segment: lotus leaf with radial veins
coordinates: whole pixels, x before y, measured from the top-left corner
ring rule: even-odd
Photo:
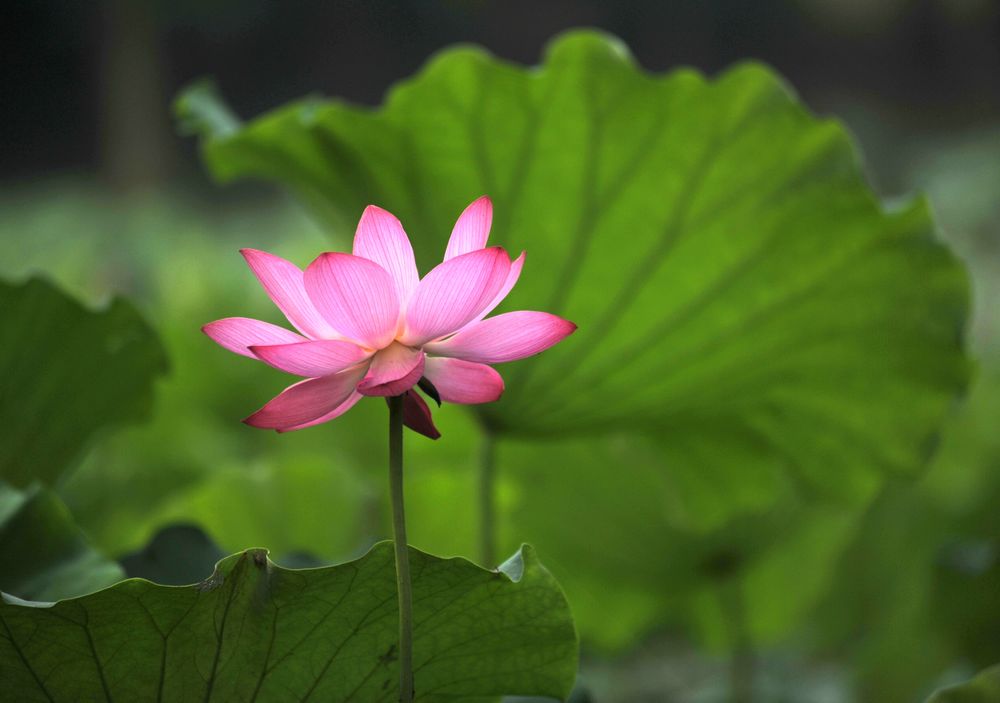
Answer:
[[[597,32],[576,31],[553,40],[540,67],[525,68],[496,59],[477,47],[459,47],[438,53],[417,75],[395,86],[377,110],[333,100],[305,99],[240,125],[202,85],[181,98],[177,109],[189,126],[201,132],[205,161],[219,180],[260,177],[289,186],[335,231],[342,234],[370,201],[391,210],[407,225],[419,264],[430,265],[446,243],[455,218],[470,199],[489,192],[496,207],[492,241],[528,249],[523,280],[499,310],[536,306],[578,323],[581,331],[548,353],[511,369],[502,401],[476,410],[494,434],[542,439],[617,430],[650,432],[661,441],[664,462],[694,492],[700,483],[750,482],[756,489],[736,509],[758,508],[782,490],[860,500],[870,497],[885,473],[912,471],[924,462],[941,420],[967,380],[962,334],[967,308],[967,281],[962,267],[938,241],[927,203],[920,199],[889,209],[881,206],[864,179],[855,146],[841,124],[812,116],[773,72],[756,63],[739,64],[710,80],[689,68],[653,75],[640,69],[620,41]],[[725,518],[731,502],[724,497],[712,523]]]

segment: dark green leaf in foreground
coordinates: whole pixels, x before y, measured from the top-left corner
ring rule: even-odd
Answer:
[[[151,400],[153,379],[166,370],[165,355],[154,332],[127,301],[115,298],[105,310],[91,312],[44,280],[33,279],[19,286],[0,282],[0,418],[3,436],[0,446],[0,479],[21,488],[36,480],[51,484],[59,478],[97,431],[111,425],[133,420],[145,413]]]
[[[213,100],[203,89],[183,97],[178,109],[202,129],[205,161],[221,181],[254,175],[291,187],[342,235],[349,235],[364,206],[372,201],[397,213],[413,239],[422,271],[439,261],[455,218],[471,199],[488,192],[496,202],[492,242],[528,252],[524,275],[503,309],[542,309],[578,322],[579,333],[535,359],[501,369],[508,383],[504,399],[479,410],[493,432],[542,438],[616,428],[652,430],[663,442],[664,460],[693,498],[692,521],[705,527],[726,518],[732,502],[742,511],[759,510],[778,492],[821,493],[849,499],[871,496],[885,471],[907,471],[923,463],[941,418],[967,379],[961,339],[968,301],[963,267],[936,241],[934,221],[922,199],[886,212],[866,185],[855,148],[841,124],[811,116],[778,77],[761,65],[741,64],[710,81],[690,69],[652,76],[638,68],[620,41],[592,32],[575,32],[555,40],[539,68],[523,68],[497,60],[478,48],[462,47],[440,53],[415,77],[396,86],[377,111],[335,101],[309,100],[283,107],[234,131],[232,121],[221,131],[206,110]],[[698,500],[718,512],[699,514]]]
[[[1000,703],[1000,665],[996,665],[982,672],[966,683],[942,689],[930,697],[927,703]]]
[[[36,486],[26,491],[20,491],[0,485],[0,591],[35,600],[53,600],[82,595],[110,585],[121,578],[123,573],[120,567],[94,550],[73,520],[67,508],[52,491]]]
[[[380,543],[359,560],[338,566],[297,571],[282,569],[268,561],[264,550],[250,550],[221,561],[212,577],[193,587],[167,587],[132,579],[90,596],[46,606],[8,602],[0,605],[0,691],[18,691],[18,701],[143,700],[186,701],[395,701],[398,695],[395,651],[397,616],[392,544]],[[530,547],[525,547],[498,572],[482,570],[464,559],[441,559],[411,549],[415,614],[415,672],[418,701],[473,700],[504,694],[544,695],[564,698],[574,683],[578,645],[566,601],[551,575],[541,566]]]

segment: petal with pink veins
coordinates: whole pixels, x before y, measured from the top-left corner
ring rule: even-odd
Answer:
[[[517,311],[503,314],[474,323],[445,341],[428,344],[424,347],[428,353],[488,364],[512,361],[534,355],[554,345],[576,330],[576,325],[555,315],[543,312]]]
[[[273,367],[291,374],[313,378],[337,373],[368,358],[372,353],[350,342],[339,340],[311,340],[297,343],[262,346],[253,346],[249,349],[258,358]]]
[[[490,198],[484,195],[471,203],[462,213],[457,220],[450,237],[444,257],[444,261],[466,253],[482,249],[486,246],[492,223],[492,202]]]
[[[389,273],[378,264],[366,258],[340,253],[324,253],[310,264],[304,275],[306,290],[313,302],[330,324],[345,336],[369,348],[379,349],[389,345],[394,338],[398,325],[400,307],[393,280]]]
[[[301,381],[287,388],[256,412],[243,421],[247,424],[254,427],[287,431],[312,422],[338,409],[355,391],[355,387],[366,371],[364,364],[333,375]]]
[[[367,374],[358,385],[358,391],[367,396],[392,396],[401,395],[417,383],[423,374],[425,357],[424,352],[395,342],[388,347],[377,352],[373,358]]]
[[[424,377],[432,383],[443,401],[460,404],[476,404],[494,402],[500,398],[504,390],[504,383],[499,373],[488,365],[457,359],[441,357],[427,357],[424,369]]]
[[[500,290],[488,306],[469,323],[464,328],[483,319],[497,307],[501,304],[513,288],[519,279],[525,261],[526,253],[522,251],[519,257],[511,263],[510,269],[503,285]]]
[[[394,282],[400,307],[404,307],[419,282],[419,277],[411,244],[399,220],[386,210],[370,204],[364,211],[358,225],[354,239],[353,254],[375,262],[388,272]]]
[[[294,431],[307,428],[327,422],[341,416],[356,405],[359,400],[364,397],[355,390],[346,400],[330,412],[315,419],[302,424],[276,430],[280,433]]]
[[[435,440],[441,436],[433,422],[431,411],[424,400],[414,390],[408,390],[403,397],[403,420],[405,425],[418,433]]]
[[[430,341],[455,332],[472,320],[490,304],[504,285],[512,265],[505,251],[499,247],[492,247],[454,257],[432,269],[420,282],[412,297],[406,312],[405,330],[399,341],[410,346],[420,346]]]
[[[306,338],[282,327],[254,319],[238,317],[231,317],[208,323],[202,327],[202,331],[214,341],[229,351],[252,358],[257,358],[248,347],[262,345],[277,345],[306,342]]]
[[[308,337],[319,339],[339,338],[341,336],[323,317],[316,309],[305,290],[302,271],[294,264],[280,257],[262,251],[251,249],[242,249],[241,253],[271,299],[284,314],[291,324]]]

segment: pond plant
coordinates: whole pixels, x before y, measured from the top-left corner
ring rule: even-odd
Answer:
[[[512,262],[503,247],[486,247],[492,216],[492,202],[485,195],[468,206],[456,221],[442,262],[421,279],[418,274],[411,244],[398,218],[377,206],[367,206],[358,224],[352,254],[323,253],[303,271],[280,257],[250,249],[242,252],[261,284],[298,333],[262,321],[244,318],[227,318],[205,325],[203,332],[229,351],[260,360],[280,370],[307,378],[293,385],[243,421],[249,425],[286,433],[336,419],[365,396],[385,398],[389,409],[389,475],[399,613],[400,701],[413,699],[412,591],[406,532],[403,483],[403,425],[432,439],[440,438],[427,403],[415,392],[418,387],[437,403],[479,404],[497,401],[503,392],[503,378],[488,364],[518,360],[542,352],[574,332],[576,325],[545,312],[517,311],[483,319],[500,304],[516,284],[525,261],[524,252]]]
[[[169,257],[181,241],[174,213],[144,271],[174,317],[158,332],[122,298],[95,312],[44,278],[0,284],[0,644],[0,697],[15,691],[17,701],[494,701],[507,694],[568,699],[577,681],[580,651],[613,658],[662,633],[726,657],[731,700],[764,700],[754,676],[763,652],[786,641],[807,642],[825,657],[834,643],[857,643],[873,610],[888,613],[869,650],[852,649],[865,700],[913,700],[931,679],[881,653],[921,648],[922,638],[891,639],[895,618],[923,626],[915,593],[931,601],[947,491],[929,491],[916,518],[902,489],[918,480],[971,376],[964,335],[969,303],[966,270],[944,244],[925,198],[881,203],[866,180],[855,142],[840,122],[812,115],[774,70],[750,61],[709,78],[684,67],[660,75],[643,71],[616,37],[585,29],[554,38],[538,67],[516,66],[469,45],[443,50],[374,108],[310,96],[243,122],[208,83],[193,84],[176,101],[181,128],[197,135],[204,165],[219,182],[263,178],[292,192],[338,249],[354,234],[352,253],[322,252],[305,269],[264,249],[296,259],[305,249],[283,232],[261,245],[247,233],[205,234],[182,267]],[[110,559],[176,518],[197,519],[230,555],[176,586],[122,576],[136,558]],[[231,363],[196,332],[199,322],[255,305],[236,281],[233,248],[241,254],[290,327],[243,316],[205,324],[204,333],[227,350],[300,378],[243,421],[259,433],[235,423],[236,413],[276,375],[260,364]],[[66,478],[95,437],[124,423],[150,420],[157,430],[117,444],[120,475],[90,464],[68,488]],[[135,499],[129,538],[90,540],[106,509]],[[158,472],[141,459],[179,455],[187,442],[209,450],[182,453],[192,471]],[[388,404],[388,493],[366,471],[383,460],[382,403]],[[124,244],[103,208],[95,230],[116,232],[107,256],[88,263],[110,269]],[[936,700],[996,689],[995,668]],[[945,598],[957,622],[979,622],[969,599]],[[316,554],[312,568],[284,568],[281,551]],[[403,502],[403,428],[413,465]],[[281,541],[275,564],[255,539]],[[173,557],[188,566],[196,552],[185,545]],[[45,262],[70,255],[39,246]],[[170,355],[181,381],[164,380]],[[279,461],[299,446],[304,462]],[[895,559],[917,555],[898,573]]]

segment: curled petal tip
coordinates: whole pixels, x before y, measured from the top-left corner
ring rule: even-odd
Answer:
[[[239,248],[239,252],[244,259],[250,264],[252,259],[262,257],[269,257],[268,253],[258,249],[247,247]]]
[[[444,260],[448,260],[456,256],[484,248],[488,239],[489,233],[492,223],[492,201],[488,196],[483,195],[468,205],[459,217],[455,224],[445,252]]]
[[[320,261],[326,260],[332,252],[322,252],[314,258],[310,264],[310,266]]]

